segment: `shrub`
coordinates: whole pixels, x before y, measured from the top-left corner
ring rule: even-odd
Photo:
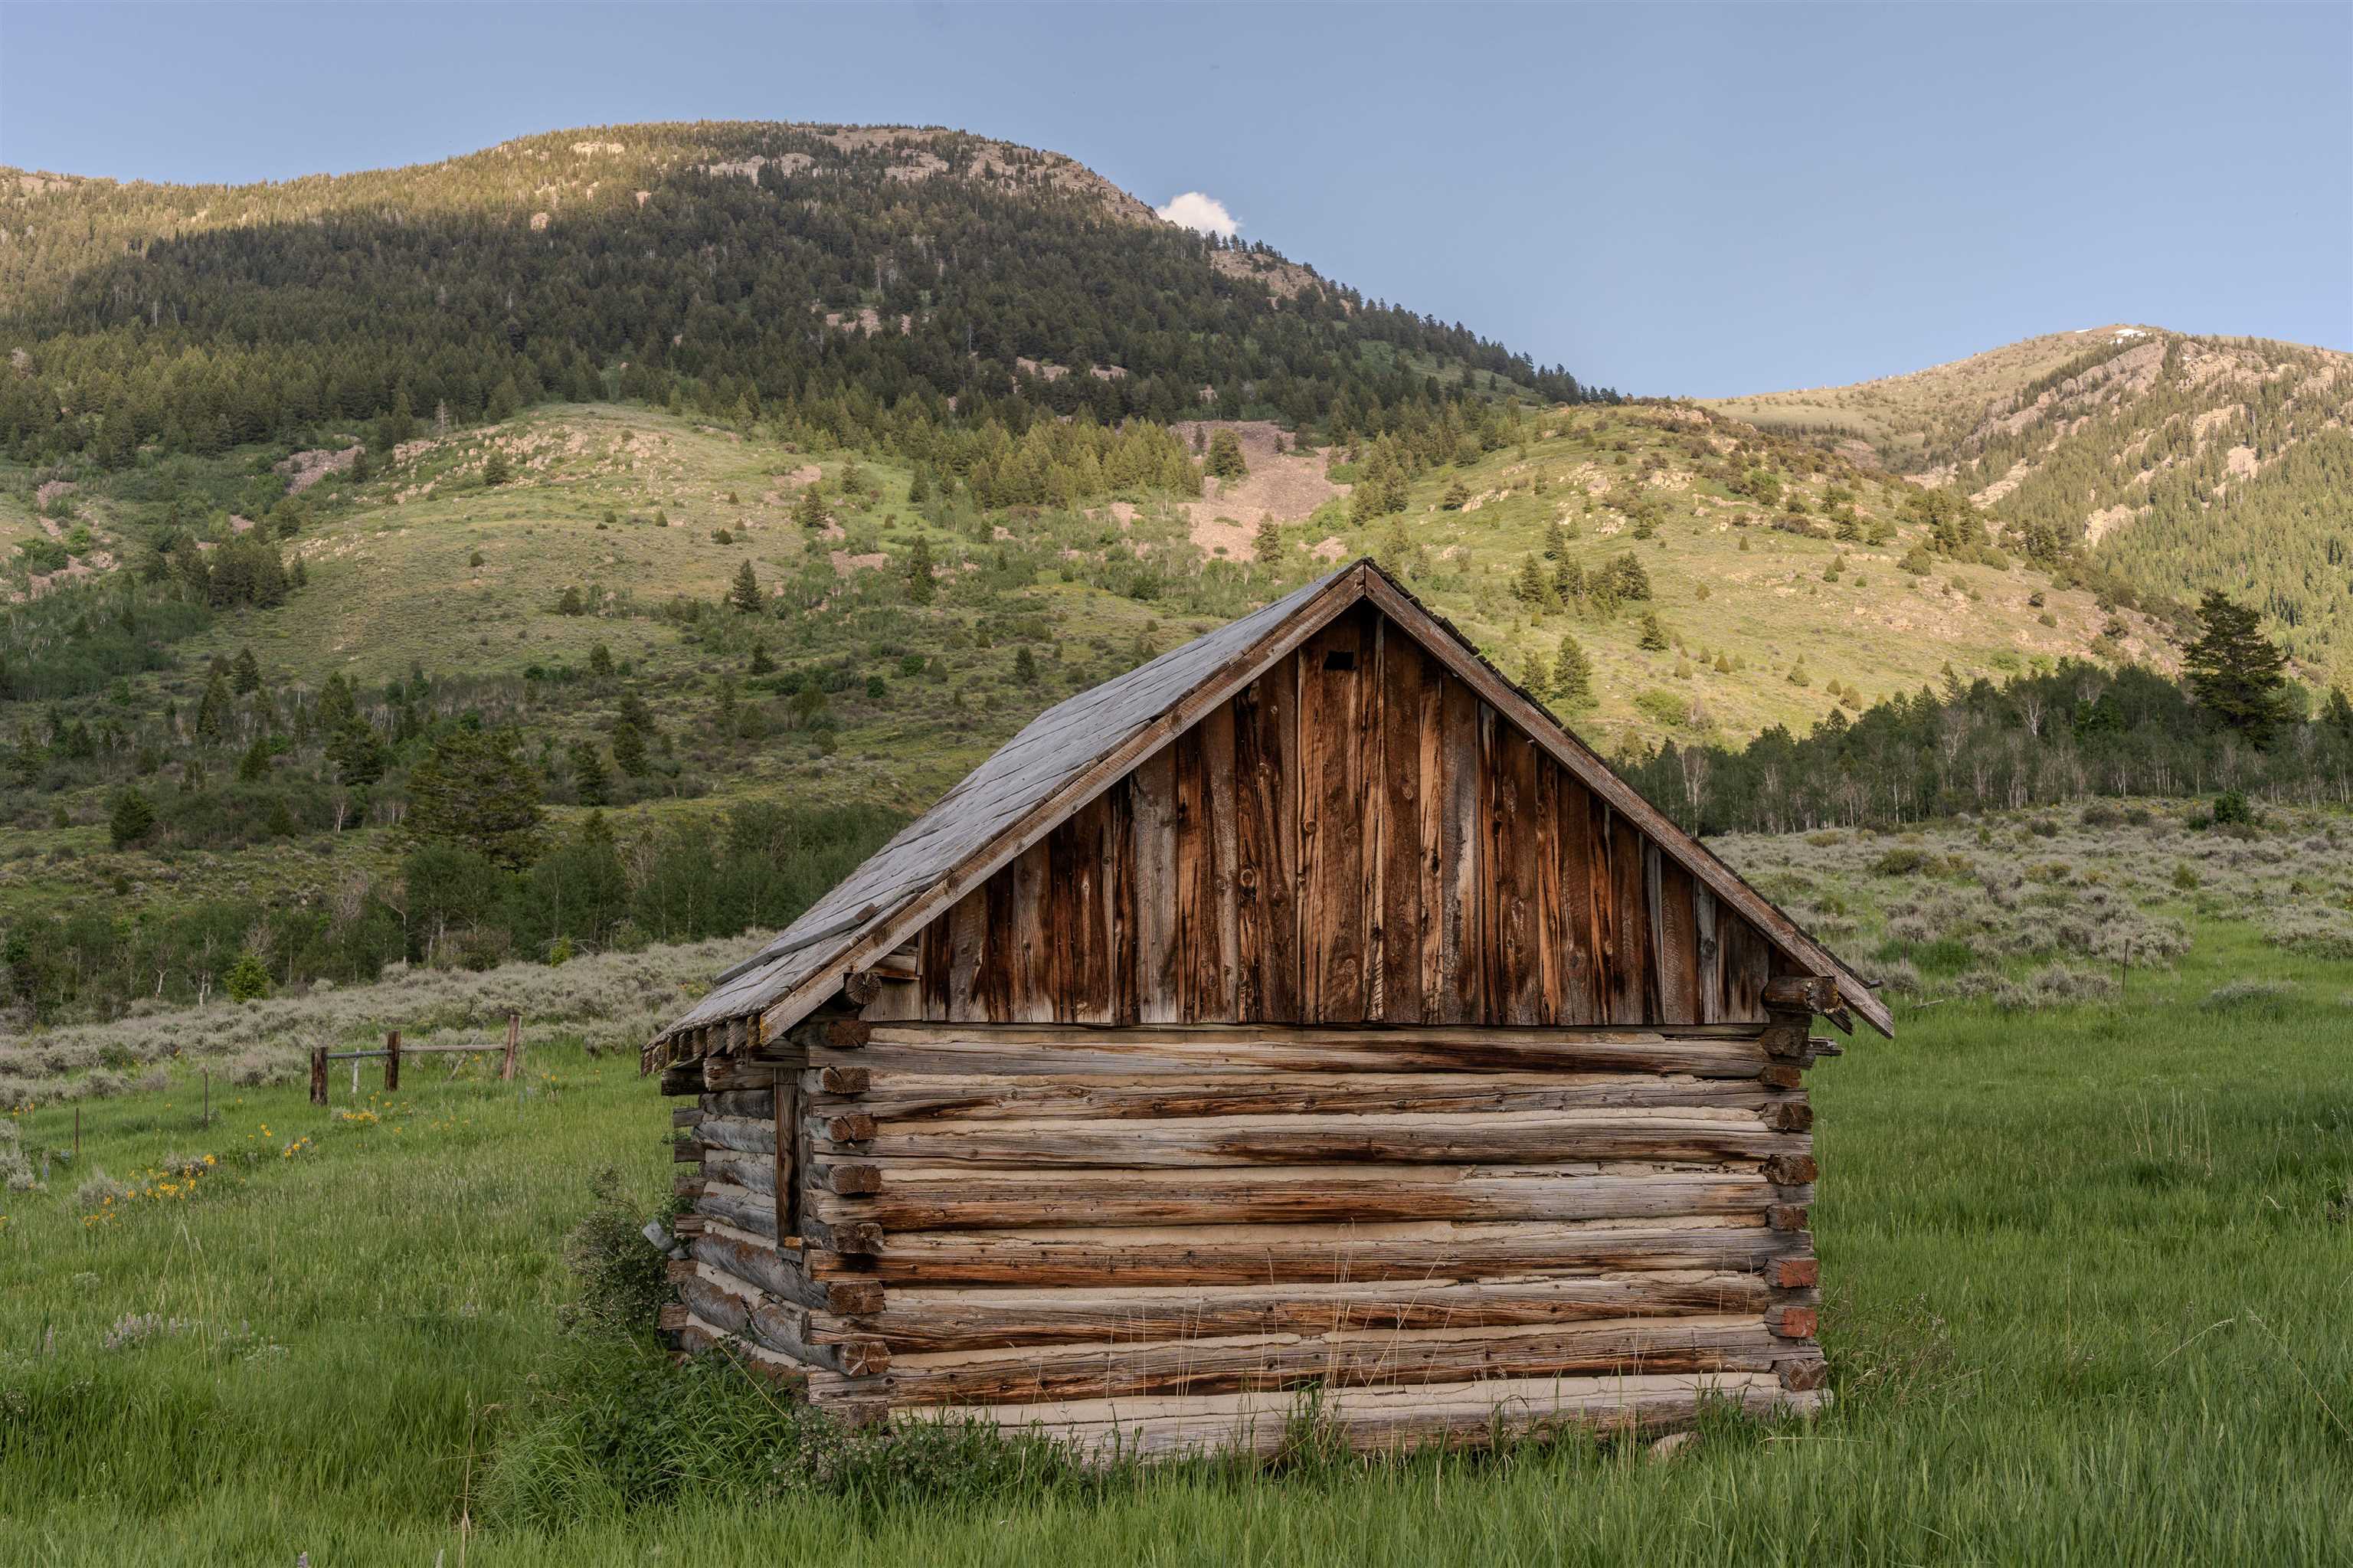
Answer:
[[[2286,1012],[2286,1005],[2299,994],[2300,988],[2293,981],[2250,980],[2229,982],[2210,991],[2200,1005],[2211,1012],[2253,1012],[2275,1017]]]
[[[2335,959],[2353,959],[2353,916],[2323,906],[2286,909],[2274,915],[2265,924],[2263,938],[2268,944],[2307,956]]]
[[[17,1125],[14,1119],[0,1118],[0,1192],[31,1192],[39,1190],[40,1184],[34,1168],[22,1150]]]
[[[579,1288],[576,1300],[560,1310],[559,1319],[569,1332],[624,1335],[643,1333],[651,1329],[659,1308],[673,1297],[666,1274],[666,1256],[644,1234],[644,1226],[656,1216],[638,1211],[627,1198],[617,1169],[607,1166],[591,1175],[587,1187],[596,1202],[565,1236],[561,1256]]]
[[[259,957],[249,950],[243,953],[224,977],[224,985],[232,1000],[241,1002],[259,1000],[268,997],[270,989],[269,976]]]
[[[1041,1436],[1007,1435],[983,1424],[948,1421],[849,1426],[760,1383],[723,1352],[704,1353],[677,1364],[642,1341],[606,1338],[576,1343],[568,1361],[543,1385],[491,1461],[482,1492],[482,1515],[501,1528],[552,1529],[591,1516],[663,1508],[691,1500],[742,1507],[812,1494],[847,1497],[874,1510],[902,1509],[981,1496],[1097,1495],[1122,1471],[1085,1468]]]
[[[77,1185],[72,1195],[73,1206],[84,1213],[94,1213],[110,1204],[121,1202],[129,1197],[131,1190],[127,1185],[108,1176],[102,1169],[93,1168],[89,1177]]]
[[[1869,870],[1874,874],[1883,876],[1905,876],[1916,874],[1927,864],[1929,857],[1924,850],[1909,847],[1897,847],[1886,851],[1871,863]]]

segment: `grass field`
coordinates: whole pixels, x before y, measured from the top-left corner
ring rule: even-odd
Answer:
[[[2191,940],[2170,969],[2137,969],[2107,998],[2028,1009],[1962,994],[1933,887],[1867,868],[1887,845],[1741,840],[1739,854],[1855,922],[1849,950],[1912,955],[1927,973],[1894,1044],[1863,1039],[1814,1073],[1824,1174],[1817,1218],[1836,1404],[1810,1428],[1719,1424],[1671,1463],[1635,1445],[1563,1444],[1367,1467],[1315,1458],[1270,1476],[1205,1465],[1082,1482],[1049,1470],[979,1487],[948,1474],[888,1496],[828,1492],[702,1433],[658,1507],[607,1493],[576,1457],[533,1452],[572,1489],[554,1520],[515,1517],[512,1458],[575,1358],[555,1326],[572,1287],[558,1252],[603,1166],[649,1209],[669,1179],[665,1106],[626,1055],[592,1055],[554,1029],[537,1029],[523,1083],[416,1070],[392,1103],[337,1074],[332,1108],[311,1108],[299,1084],[215,1090],[216,1122],[199,1127],[192,1056],[168,1068],[169,1086],[82,1102],[82,1166],[0,1202],[0,1537],[8,1563],[2337,1563],[2353,1545],[2353,1085],[2345,1042],[2353,962],[2267,941],[2247,916],[2286,874],[2187,845],[2192,878],[2160,874],[2185,847],[2132,851],[2149,873],[2126,900],[2183,924]],[[93,1165],[127,1178],[194,1159],[203,1173],[111,1204],[74,1201]],[[2094,893],[2131,881],[2073,832],[2046,841]],[[28,1152],[65,1142],[73,1108],[60,1103],[14,1118]],[[2313,837],[2295,850],[2295,877],[2342,878]]]

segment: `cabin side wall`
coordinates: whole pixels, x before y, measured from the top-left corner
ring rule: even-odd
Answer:
[[[1759,932],[1368,604],[1352,610],[1078,812],[927,927],[910,965],[921,980],[888,999],[894,1017],[959,1022],[1591,1025],[1761,1023],[1774,950]]]
[[[691,1262],[677,1266],[690,1343],[733,1335],[821,1404],[854,1418],[944,1411],[1024,1428],[1037,1422],[1087,1448],[1141,1442],[1147,1451],[1273,1445],[1305,1386],[1322,1387],[1324,1414],[1358,1444],[1482,1438],[1495,1423],[1673,1425],[1710,1393],[1754,1407],[1810,1407],[1822,1381],[1810,1234],[1811,1113],[1801,1089],[1805,1019],[1768,1025],[1559,1029],[980,1025],[832,1022],[787,1044],[774,1064],[702,1065],[705,1074],[774,1075],[767,1087],[707,1091],[683,1118],[696,1164]],[[780,1209],[775,1189],[779,1096],[798,1195]]]

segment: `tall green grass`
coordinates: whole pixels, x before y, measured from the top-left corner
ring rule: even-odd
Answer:
[[[406,1109],[355,1127],[306,1107],[301,1089],[249,1091],[206,1132],[185,1089],[85,1105],[85,1160],[122,1178],[175,1153],[216,1153],[193,1198],[133,1201],[121,1218],[87,1226],[56,1170],[50,1193],[0,1202],[0,1562],[33,1563],[151,1562],[503,1563],[2322,1563],[2353,1559],[2353,967],[2265,947],[2247,927],[2204,922],[2177,973],[2134,977],[2123,1001],[2017,1013],[1957,1001],[1908,1013],[1895,1044],[1865,1039],[1814,1074],[1824,1175],[1817,1219],[1836,1402],[1810,1426],[1716,1421],[1678,1458],[1589,1440],[1365,1465],[1312,1452],[1269,1474],[1216,1463],[1085,1478],[1023,1448],[926,1453],[874,1465],[817,1438],[763,1391],[560,1336],[562,1236],[592,1204],[588,1178],[609,1164],[648,1209],[668,1181],[664,1106],[626,1063],[553,1047],[525,1086],[412,1077]],[[21,1118],[28,1149],[61,1142],[69,1109]],[[2253,977],[2286,987],[2201,1006],[2217,987]]]

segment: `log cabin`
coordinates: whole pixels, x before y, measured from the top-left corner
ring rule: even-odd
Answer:
[[[1092,1454],[1272,1448],[1311,1387],[1322,1419],[1360,1448],[1476,1441],[1567,1423],[1639,1431],[1687,1424],[1705,1401],[1805,1413],[1825,1397],[1809,1209],[1817,1172],[1804,1071],[1833,1047],[1813,1022],[1892,1023],[1871,990],[1370,561],[1360,561],[1043,714],[647,1046],[642,1065],[673,1096],[685,1213],[664,1327],[684,1350],[720,1346],[849,1419],[957,1417],[1044,1432]]]

